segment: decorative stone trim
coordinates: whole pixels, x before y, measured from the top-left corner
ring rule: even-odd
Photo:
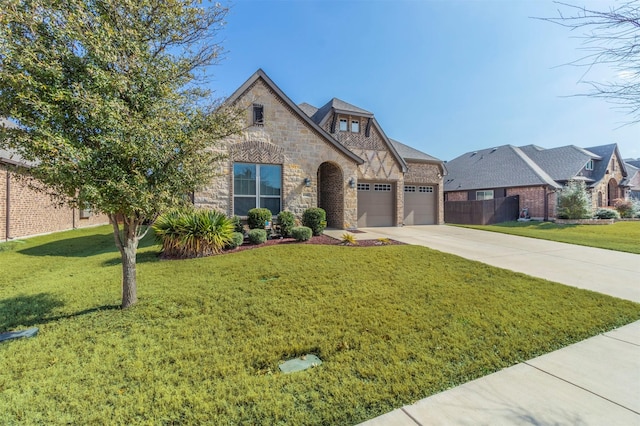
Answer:
[[[555,221],[556,224],[567,225],[571,224],[590,225],[609,225],[614,223],[616,221],[613,219],[557,219]]]
[[[280,164],[284,163],[285,157],[283,148],[279,146],[263,141],[249,141],[236,144],[231,146],[231,159],[235,162],[244,162],[270,164]]]

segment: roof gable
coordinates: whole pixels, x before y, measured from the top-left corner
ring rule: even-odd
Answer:
[[[527,145],[519,148],[555,181],[567,181],[577,176],[585,166],[590,159],[598,160],[602,157],[579,147],[572,145],[548,149],[541,148],[533,145]]]
[[[259,69],[232,94],[224,103],[233,104],[238,101],[247,90],[258,80],[262,80],[264,84],[268,86],[293,112],[297,116],[330,144],[346,156],[354,161],[358,164],[363,164],[364,160],[346,148],[336,140],[316,123],[279,88],[266,74],[262,69]]]
[[[587,148],[585,149],[600,156],[602,161],[597,162],[594,166],[593,177],[596,182],[597,182],[603,179],[609,169],[609,165],[613,156],[615,155],[620,166],[623,177],[627,176],[625,164],[618,150],[617,143],[612,144],[597,146]]]

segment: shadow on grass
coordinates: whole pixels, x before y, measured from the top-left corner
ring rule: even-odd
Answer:
[[[120,263],[120,257],[112,233],[95,234],[84,236],[57,240],[21,250],[18,250],[19,253],[31,256],[83,257],[87,257],[99,255],[107,253],[113,253],[118,256],[118,260],[114,264]],[[138,248],[141,249],[155,245],[154,236],[150,233],[141,240]],[[138,256],[138,261],[150,261],[149,253],[144,253]]]
[[[142,253],[138,253],[136,257],[136,264],[159,261],[159,252],[153,251],[147,251]],[[102,266],[111,266],[118,265],[122,264],[120,254],[118,256],[108,260],[102,262]]]
[[[578,224],[556,224],[552,222],[536,222],[538,221],[526,222],[510,221],[490,225],[493,226],[505,228],[521,228],[538,230],[545,231],[551,231],[561,229],[574,228],[578,226]]]
[[[7,331],[19,326],[24,327],[29,327],[44,324],[62,319],[71,318],[99,311],[106,310],[120,309],[120,305],[105,305],[87,309],[74,313],[54,316],[50,316],[51,312],[56,308],[64,306],[64,302],[48,293],[40,293],[32,295],[21,295],[0,300],[0,332]]]

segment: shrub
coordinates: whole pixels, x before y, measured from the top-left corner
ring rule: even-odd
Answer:
[[[248,233],[248,238],[250,243],[253,244],[261,244],[267,241],[267,233],[265,229],[251,229]]]
[[[384,238],[385,237],[381,238],[377,238],[376,240],[376,244],[379,245],[389,245],[391,244],[391,240],[388,238]]]
[[[321,235],[326,227],[326,213],[324,209],[320,208],[309,208],[304,211],[302,219],[302,225],[311,229],[314,236]]]
[[[239,232],[233,232],[232,235],[232,240],[227,244],[226,248],[231,250],[236,248],[242,244],[244,240],[244,234]]]
[[[231,219],[232,223],[234,226],[234,232],[240,233],[244,234],[244,226],[240,217],[236,215],[234,215]]]
[[[632,201],[630,200],[618,199],[614,199],[614,206],[617,211],[622,218],[631,218],[635,215],[636,211],[636,207]]]
[[[298,241],[306,241],[312,238],[312,231],[313,230],[308,227],[304,226],[297,226],[299,227],[294,227],[291,229],[291,233],[292,237],[296,239]]]
[[[248,217],[247,222],[250,229],[264,229],[266,222],[272,222],[272,214],[270,210],[265,208],[255,208],[248,211]]]
[[[580,181],[570,180],[564,188],[560,192],[558,199],[558,210],[557,217],[563,219],[579,219],[590,218],[592,210],[590,196],[586,189],[584,181]]]
[[[354,235],[353,234],[345,233],[341,236],[341,243],[344,245],[358,245]]]
[[[594,218],[599,219],[616,219],[620,218],[620,217],[619,213],[615,210],[611,209],[601,208],[596,211],[594,215]]]
[[[280,234],[284,237],[289,237],[291,234],[291,230],[295,225],[295,217],[292,212],[283,211],[278,214],[277,219],[278,223],[280,227]]]
[[[218,253],[232,241],[233,222],[223,214],[212,210],[194,210],[190,208],[172,210],[160,216],[152,226],[157,240],[162,245],[165,256],[183,258],[200,257]]]

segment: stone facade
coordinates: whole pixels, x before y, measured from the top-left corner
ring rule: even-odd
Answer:
[[[57,205],[48,195],[32,190],[11,171],[4,165],[0,163],[0,240],[4,240],[24,237],[108,223],[108,218],[104,215],[91,214],[81,215],[79,210]]]
[[[282,197],[283,209],[291,212],[300,218],[305,209],[318,206],[318,179],[320,167],[324,163],[328,163],[339,169],[344,177],[339,183],[332,179],[333,190],[344,193],[341,218],[332,217],[332,222],[344,228],[357,227],[357,194],[355,189],[348,187],[348,177],[357,176],[357,164],[332,145],[310,125],[302,119],[262,80],[258,79],[243,93],[235,101],[236,106],[246,110],[246,127],[241,134],[229,137],[224,140],[220,149],[229,153],[228,159],[216,165],[219,178],[195,194],[195,203],[200,206],[217,209],[228,215],[233,215],[233,162],[272,164],[282,165]],[[264,107],[264,123],[260,125],[253,125],[252,107],[255,103]],[[304,184],[307,178],[311,181],[310,187]]]
[[[607,168],[607,171],[603,179],[593,185],[591,190],[592,196],[592,206],[594,210],[600,207],[612,207],[615,199],[621,198],[625,198],[626,195],[623,190],[619,185],[624,178],[622,171],[621,158],[620,160],[615,152],[614,152]]]

